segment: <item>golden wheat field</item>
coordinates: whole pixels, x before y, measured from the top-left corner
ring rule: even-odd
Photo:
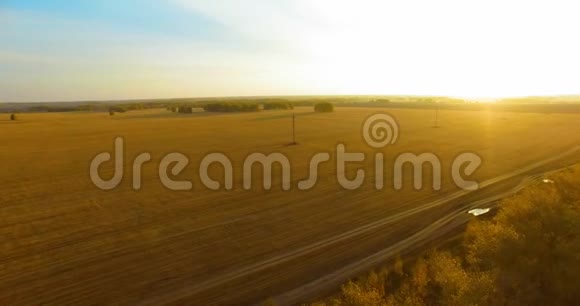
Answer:
[[[18,121],[0,120],[0,238],[0,305],[50,304],[55,305],[78,304],[244,304],[257,302],[321,276],[359,256],[380,248],[417,226],[428,223],[435,216],[425,215],[421,221],[400,224],[371,239],[360,238],[356,248],[344,245],[327,246],[283,262],[269,261],[301,248],[457,190],[448,174],[451,160],[461,152],[472,151],[482,156],[483,164],[471,179],[484,180],[515,170],[580,144],[580,115],[473,111],[439,111],[439,128],[433,128],[434,112],[429,110],[363,108],[337,108],[334,113],[315,113],[307,107],[296,109],[296,145],[288,145],[292,140],[291,111],[269,111],[241,114],[177,114],[162,110],[135,111],[111,116],[105,113],[59,113],[21,114]],[[261,173],[255,171],[253,189],[248,191],[241,188],[242,162],[252,152],[283,152],[292,161],[292,184],[307,177],[310,158],[318,152],[330,152],[333,160],[320,166],[318,183],[311,191],[281,190],[279,177],[270,191],[261,190]],[[432,152],[441,158],[444,173],[442,190],[413,190],[411,170],[406,168],[405,189],[393,190],[389,167],[397,154]],[[388,112],[398,120],[400,128],[399,140],[395,144],[379,150],[385,154],[385,189],[375,190],[372,170],[374,150],[361,137],[361,126],[365,118],[376,112]],[[119,187],[105,192],[94,186],[89,177],[89,166],[93,156],[105,151],[112,152],[114,139],[121,135],[125,142],[125,176]],[[199,160],[209,152],[222,152],[229,156],[234,165],[234,190],[210,190],[204,187],[198,175]],[[337,185],[333,154],[338,143],[344,143],[348,152],[364,152],[367,157],[364,162],[348,164],[347,174],[352,177],[357,169],[368,169],[363,187],[356,190],[346,190]],[[169,152],[181,152],[189,158],[190,163],[178,177],[193,181],[193,191],[171,191],[161,184],[157,174],[159,161]],[[149,152],[154,159],[143,166],[142,190],[135,191],[131,186],[132,161],[141,152]],[[112,163],[106,163],[101,169],[104,176],[112,174]],[[212,167],[210,173],[217,178],[222,172],[220,167]],[[272,263],[254,270],[256,263]]]

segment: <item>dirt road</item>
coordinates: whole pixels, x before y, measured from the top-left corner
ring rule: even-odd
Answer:
[[[399,236],[394,243],[367,256],[345,264],[333,272],[284,293],[276,295],[275,301],[282,305],[289,305],[310,299],[330,290],[349,279],[368,270],[393,256],[414,250],[431,241],[468,222],[471,217],[466,211],[476,207],[491,207],[497,204],[498,200],[513,194],[525,187],[538,182],[545,173],[580,161],[580,146],[576,146],[558,155],[529,165],[516,171],[511,172],[480,183],[480,189],[476,191],[467,191],[461,190],[436,200],[388,217],[322,240],[312,244],[286,252],[281,255],[243,267],[239,269],[211,277],[204,282],[180,288],[144,301],[143,305],[169,304],[195,300],[195,296],[203,292],[217,289],[226,284],[242,280],[250,276],[270,269],[277,268],[301,259],[312,256],[325,256],[323,251],[337,245],[357,247],[357,243],[389,225],[400,224],[418,215],[440,210],[445,212],[437,220],[416,231],[407,231],[407,236]],[[246,290],[251,290],[251,284],[246,284]]]

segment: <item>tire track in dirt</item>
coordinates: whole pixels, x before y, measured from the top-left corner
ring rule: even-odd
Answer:
[[[268,259],[254,263],[214,277],[192,286],[187,286],[144,301],[140,305],[157,305],[171,303],[195,295],[233,280],[239,279],[316,251],[369,232],[443,205],[477,191],[460,190],[442,198],[408,210],[328,238],[309,245],[298,248]],[[433,232],[437,231],[454,220],[460,214],[465,214],[466,205],[448,215],[438,220],[422,230],[386,249],[345,267],[333,273],[308,284],[279,296],[277,300],[283,305],[291,303],[309,292],[317,290],[318,286],[326,285],[362,269],[362,267],[372,266],[391,254],[395,254],[428,238]],[[580,146],[576,146],[564,152],[522,168],[485,181],[479,184],[479,190],[494,185],[498,184],[523,175],[536,169],[569,156],[579,151]],[[486,197],[467,205],[479,205],[496,201],[523,188],[533,181],[528,178],[519,185],[505,193]]]

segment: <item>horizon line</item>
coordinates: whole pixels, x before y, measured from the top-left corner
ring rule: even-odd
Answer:
[[[21,101],[0,101],[0,104],[13,104],[56,103],[96,103],[119,102],[133,102],[144,101],[167,100],[181,100],[192,99],[196,100],[213,99],[237,99],[235,98],[246,99],[275,98],[287,98],[334,97],[338,98],[355,97],[414,97],[437,98],[441,98],[460,99],[468,101],[487,101],[509,99],[551,98],[577,97],[580,98],[580,93],[574,94],[539,95],[519,95],[495,97],[491,96],[464,96],[442,95],[429,95],[407,94],[323,94],[285,95],[251,95],[229,96],[201,96],[179,97],[134,98],[107,99],[99,100],[90,99],[70,100]]]

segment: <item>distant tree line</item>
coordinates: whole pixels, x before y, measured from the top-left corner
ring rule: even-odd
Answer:
[[[263,109],[266,110],[287,110],[294,109],[294,105],[290,104],[292,103],[284,102],[266,102],[268,103],[263,103]]]
[[[46,106],[42,105],[44,106],[37,106],[31,107],[27,110],[30,112],[68,112],[81,111],[84,110],[79,108],[81,107],[68,107],[58,106],[54,107],[50,106]]]
[[[126,112],[127,110],[127,108],[119,105],[109,106],[109,112],[122,113]]]
[[[259,109],[269,110],[284,109],[291,109],[295,107],[314,106],[321,103],[329,103],[337,107],[378,107],[424,109],[474,110],[472,111],[486,110],[520,112],[557,113],[580,113],[580,96],[560,97],[535,97],[516,99],[506,99],[493,104],[483,103],[476,103],[462,99],[439,96],[428,97],[414,96],[315,96],[309,97],[270,98],[266,97],[230,98],[197,98],[115,101],[102,101],[33,103],[0,103],[0,113],[53,112],[73,112],[77,111],[90,112],[109,112],[113,106],[113,112],[122,112],[147,109],[165,109],[178,113],[189,113],[186,107],[204,109],[208,111],[241,112],[246,111],[256,111],[255,106],[243,106],[238,104],[249,105],[258,105]],[[215,104],[215,106],[206,106]]]
[[[208,112],[257,112],[261,110],[260,104],[254,103],[230,102],[223,102],[221,103],[214,103],[203,105],[203,109]]]
[[[177,112],[180,113],[189,114],[193,113],[193,107],[191,106],[181,106],[177,107]]]

